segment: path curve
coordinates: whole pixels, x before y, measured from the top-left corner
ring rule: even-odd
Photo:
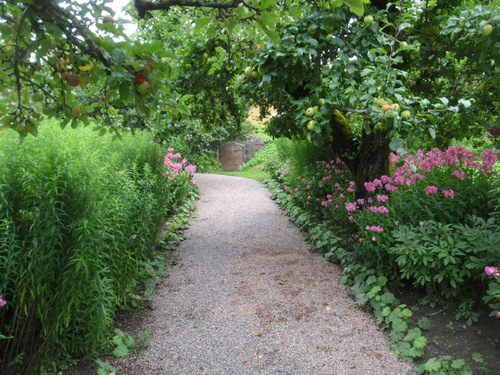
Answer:
[[[173,254],[180,261],[156,292],[155,309],[146,319],[145,328],[151,335],[150,345],[143,353],[114,362],[118,374],[139,375],[179,375],[212,374],[223,375],[284,374],[297,375],[414,374],[414,367],[391,353],[389,340],[377,328],[373,318],[360,310],[348,295],[346,287],[337,283],[341,273],[339,267],[324,260],[321,255],[310,252],[303,235],[288,219],[270,198],[268,188],[260,182],[243,178],[197,173],[196,178],[202,198],[197,203],[197,217],[190,219],[191,225],[185,232],[186,239]]]

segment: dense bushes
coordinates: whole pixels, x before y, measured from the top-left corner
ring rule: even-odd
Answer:
[[[290,213],[299,225],[304,224],[310,232],[309,238],[319,250],[326,252],[326,258],[343,263],[347,275],[354,276],[367,266],[394,283],[406,283],[427,292],[426,300],[432,303],[438,302],[447,307],[455,309],[457,315],[475,319],[474,307],[479,301],[491,302],[494,289],[484,271],[485,267],[500,264],[500,241],[498,215],[498,175],[494,168],[497,158],[494,152],[486,150],[480,156],[461,147],[451,147],[444,151],[434,149],[426,153],[420,151],[414,155],[392,155],[392,174],[364,184],[372,196],[366,200],[354,198],[354,184],[346,167],[340,159],[304,164],[299,168],[294,168],[296,154],[303,154],[305,145],[297,145],[298,152],[289,152],[276,158],[270,165],[273,175],[282,187],[281,202],[289,206]],[[288,148],[297,147],[288,142]],[[318,155],[313,149],[310,155]]]
[[[153,143],[149,135],[140,133],[117,142],[96,135],[89,129],[64,131],[47,124],[45,129],[38,139],[26,139],[22,145],[16,145],[7,133],[0,140],[1,147],[0,160],[0,293],[6,304],[0,308],[0,334],[8,338],[0,340],[1,366],[6,369],[10,362],[23,364],[23,358],[37,358],[40,354],[55,359],[63,355],[83,355],[104,347],[116,310],[139,285],[153,276],[147,263],[166,215],[180,203],[192,189],[189,181],[194,165],[184,170],[186,162],[172,152],[164,159],[167,150]],[[31,364],[24,361],[25,368]]]

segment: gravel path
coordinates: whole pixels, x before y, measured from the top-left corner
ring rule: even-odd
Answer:
[[[287,218],[270,198],[268,189],[257,181],[241,178],[216,175],[197,174],[196,178],[202,198],[197,203],[198,217],[191,219],[191,226],[185,233],[187,238],[173,254],[179,261],[157,291],[155,298],[155,309],[143,318],[141,330],[147,330],[151,336],[150,346],[141,354],[114,361],[113,365],[118,368],[117,374],[158,375],[233,374],[237,375],[266,374],[314,375],[331,374],[415,374],[414,367],[400,359],[389,349],[389,340],[378,330],[372,317],[359,310],[338,280],[341,274],[338,266],[328,263],[318,254],[310,252],[302,234]]]

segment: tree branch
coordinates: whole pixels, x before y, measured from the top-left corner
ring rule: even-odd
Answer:
[[[202,0],[170,0],[157,2],[140,0],[135,0],[135,7],[138,13],[139,18],[144,18],[146,11],[163,10],[169,10],[172,6],[189,7],[207,8],[224,9],[233,9],[239,6],[243,2],[238,0],[222,3],[216,1]]]

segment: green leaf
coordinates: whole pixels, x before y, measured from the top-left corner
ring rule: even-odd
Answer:
[[[217,33],[217,28],[213,22],[208,28],[207,33],[208,38],[211,39],[215,38]]]
[[[427,341],[425,337],[423,336],[419,336],[414,340],[413,345],[416,348],[420,349],[424,348],[427,344]]]
[[[129,355],[130,354],[129,350],[125,344],[121,343],[113,350],[113,355],[118,358],[123,358]]]
[[[404,145],[403,141],[399,139],[396,139],[392,141],[389,146],[391,147],[389,148],[393,151],[397,150],[398,148],[402,148]]]
[[[431,127],[428,129],[430,134],[431,138],[435,139],[436,137],[436,132],[434,128],[432,127]]]
[[[112,51],[111,58],[112,62],[116,65],[121,65],[126,62],[127,58],[127,52],[120,48],[116,48]]]
[[[363,0],[345,0],[345,2],[349,7],[352,12],[359,16],[362,16],[364,13],[364,9]]]
[[[200,30],[200,29],[204,29],[210,22],[211,21],[211,17],[200,17],[195,20],[195,29]]]
[[[274,6],[275,0],[262,0],[261,3],[263,9],[266,9],[272,6],[273,4]]]
[[[430,329],[431,325],[430,320],[426,317],[422,317],[422,318],[418,320],[417,324],[421,329],[426,330]]]

